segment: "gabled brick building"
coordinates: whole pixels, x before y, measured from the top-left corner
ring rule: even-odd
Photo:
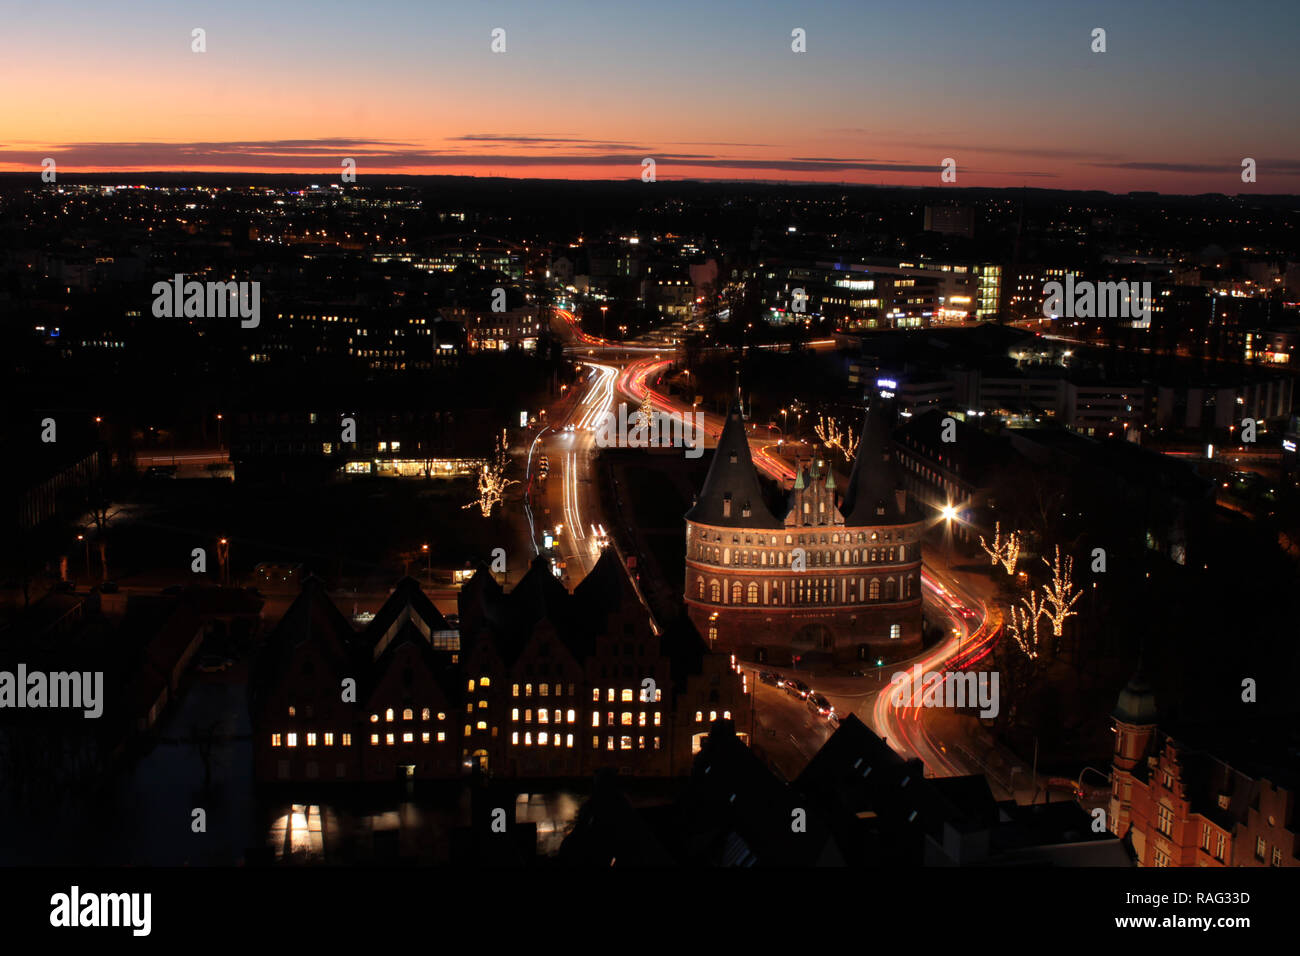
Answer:
[[[1115,734],[1109,825],[1112,832],[1131,843],[1139,865],[1158,867],[1195,866],[1300,866],[1300,822],[1296,815],[1295,768],[1276,767],[1245,770],[1158,729],[1154,695],[1144,678],[1136,675],[1122,691],[1113,714]]]
[[[454,632],[413,580],[405,579],[362,633],[354,630],[332,604],[319,581],[309,580],[270,638],[255,670],[252,698],[256,775],[259,780],[336,780],[447,779],[478,769],[505,776],[582,777],[604,768],[635,775],[668,776],[688,773],[692,756],[715,719],[732,719],[746,734],[752,721],[752,698],[745,677],[730,655],[712,654],[685,618],[656,634],[614,552],[608,551],[571,595],[539,560],[508,595],[483,568],[466,585],[459,598],[460,632]]]

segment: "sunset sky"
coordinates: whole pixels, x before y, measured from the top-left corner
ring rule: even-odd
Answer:
[[[935,0],[772,3],[761,0],[532,0],[522,3],[458,2],[102,2],[6,3],[0,10],[0,171],[39,171],[42,157],[55,157],[59,171],[209,170],[338,173],[342,157],[355,158],[358,171],[559,178],[640,179],[642,158],[654,157],[659,180],[709,178],[937,185],[944,157],[958,161],[957,186],[1020,186],[1173,192],[1300,192],[1300,140],[1295,93],[1300,87],[1300,3],[1295,0],[1126,0],[1122,2]],[[1241,158],[1258,160],[1258,183],[1241,183]],[[807,53],[791,53],[791,29],[807,31]],[[207,53],[191,53],[191,30],[206,29]],[[1094,27],[1106,28],[1107,53],[1089,50]],[[494,27],[506,29],[506,53],[489,50]]]

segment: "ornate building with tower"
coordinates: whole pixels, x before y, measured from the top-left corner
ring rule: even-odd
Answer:
[[[891,660],[915,654],[922,644],[921,512],[905,491],[891,436],[892,410],[882,402],[868,411],[852,473],[842,490],[824,459],[802,463],[781,513],[772,513],[752,459],[738,403],[730,409],[703,487],[686,517],[685,602],[692,620],[711,645],[759,662],[786,663],[811,652],[832,656],[837,662]]]

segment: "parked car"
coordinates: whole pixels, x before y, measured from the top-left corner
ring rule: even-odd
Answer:
[[[822,717],[829,717],[834,711],[833,707],[827,699],[819,693],[813,692],[808,695],[807,700],[807,704],[810,710]]]
[[[788,694],[805,700],[812,691],[810,687],[800,680],[793,678],[786,678],[781,684]]]
[[[781,686],[781,677],[774,672],[766,671],[760,671],[758,675],[760,682],[773,686]]]

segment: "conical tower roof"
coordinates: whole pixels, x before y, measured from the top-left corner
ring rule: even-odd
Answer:
[[[706,478],[695,504],[686,515],[688,521],[721,527],[779,529],[784,525],[768,510],[756,468],[753,463],[737,396],[730,408]],[[729,495],[730,503],[729,516],[724,504]],[[746,507],[751,511],[749,517],[743,517]]]
[[[859,445],[842,506],[846,525],[855,527],[903,523],[917,520],[916,508],[907,503],[900,509],[897,491],[905,488],[892,437],[893,405],[880,399],[866,411]]]
[[[1136,725],[1157,725],[1158,715],[1154,693],[1144,674],[1144,669],[1140,661],[1137,670],[1126,686],[1120,693],[1111,716],[1121,722]]]

